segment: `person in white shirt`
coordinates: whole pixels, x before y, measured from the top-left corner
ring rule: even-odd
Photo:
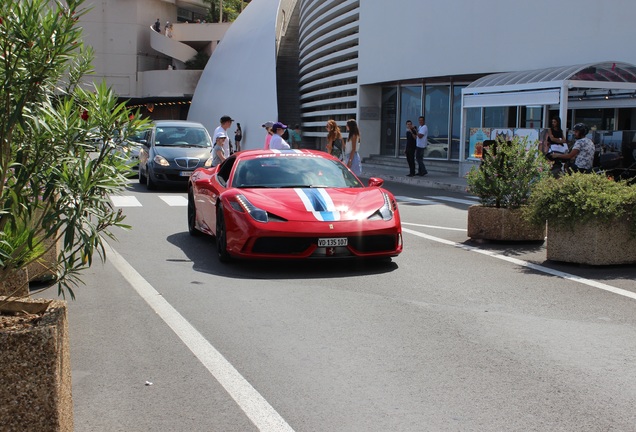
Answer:
[[[291,149],[290,145],[281,137],[287,128],[287,126],[280,122],[277,122],[272,125],[272,130],[273,134],[269,146],[270,149],[279,150]]]
[[[415,156],[418,166],[418,171],[417,175],[424,176],[428,174],[423,160],[425,148],[428,146],[428,129],[425,123],[425,116],[420,116],[418,120],[419,124],[416,140],[416,152]]]
[[[215,130],[213,134],[213,139],[216,143],[217,136],[221,134],[229,138],[229,133],[228,130],[231,126],[234,120],[228,115],[225,115],[220,118],[220,125]],[[224,152],[226,158],[231,155],[231,143],[230,139],[226,138],[223,146]]]

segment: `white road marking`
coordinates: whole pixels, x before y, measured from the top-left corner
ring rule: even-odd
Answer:
[[[216,379],[221,384],[259,430],[267,432],[294,431],[277,412],[227,360],[175,309],[120,255],[111,246],[106,244],[111,262],[138,293],[159,316],[175,333]]]
[[[159,196],[159,198],[165,202],[170,206],[187,206],[188,202],[186,197],[182,196],[171,195],[169,196]]]
[[[132,196],[123,196],[111,195],[110,198],[112,202],[115,207],[141,207],[142,205],[137,199],[136,197]]]
[[[421,227],[439,229],[457,231],[461,231],[466,232],[466,228],[455,228],[439,226],[421,224],[411,223],[401,222],[402,225],[416,226]]]
[[[395,197],[398,201],[399,202],[406,202],[424,205],[434,205],[439,204],[439,203],[433,200],[422,199],[414,198],[403,196],[395,196]]]
[[[439,196],[427,197],[427,199],[423,199],[415,198],[404,196],[394,196],[400,202],[408,202],[416,204],[427,205],[431,205],[440,204],[439,201],[453,202],[463,204],[472,205],[478,202],[475,200],[463,199],[444,196]]]
[[[479,253],[499,259],[524,267],[555,276],[568,280],[586,285],[626,297],[636,300],[636,293],[599,282],[556,270],[515,258],[502,255],[492,251],[485,250],[425,234],[406,228],[402,228],[404,232],[444,244],[456,247],[467,251]]]

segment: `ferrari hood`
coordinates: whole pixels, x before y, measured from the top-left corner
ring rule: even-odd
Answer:
[[[240,192],[254,205],[273,214],[291,221],[305,221],[309,222],[322,221],[348,221],[366,219],[384,205],[384,199],[381,189],[377,188],[282,188],[280,189],[245,189]]]

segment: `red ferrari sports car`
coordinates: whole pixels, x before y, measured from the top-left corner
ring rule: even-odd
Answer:
[[[234,258],[267,259],[282,259],[349,257],[394,257],[402,252],[401,223],[396,200],[390,192],[382,188],[383,180],[371,177],[367,187],[339,160],[324,152],[311,150],[249,150],[236,153],[215,168],[197,168],[190,177],[188,191],[188,227],[191,235],[208,234],[216,237],[219,260],[224,262]]]

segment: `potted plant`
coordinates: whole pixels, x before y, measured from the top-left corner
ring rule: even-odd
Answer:
[[[631,185],[625,181],[615,181],[603,175],[575,173],[558,179],[550,178],[543,179],[535,185],[525,210],[525,218],[536,225],[543,225],[547,220],[547,236],[546,249],[547,259],[552,260],[591,265],[630,264],[636,263],[636,185]]]
[[[468,236],[473,239],[504,241],[543,241],[545,236],[545,228],[533,226],[522,217],[521,208],[526,204],[533,185],[542,178],[549,175],[549,166],[543,155],[539,152],[537,142],[529,145],[527,138],[514,137],[510,142],[503,137],[497,137],[483,148],[481,165],[472,169],[467,175],[468,192],[475,194],[479,198],[480,204],[471,206],[468,210]]]
[[[0,112],[0,285],[5,287],[0,303],[0,414],[3,428],[10,430],[73,430],[72,405],[65,302],[20,299],[28,294],[9,287],[16,276],[54,247],[59,247],[59,252],[47,267],[54,270],[58,295],[74,297],[73,288],[81,282],[80,273],[91,265],[95,251],[104,259],[103,236],[112,237],[111,227],[125,227],[123,214],[110,205],[109,195],[122,191],[126,186],[130,168],[121,153],[113,150],[127,138],[147,126],[148,122],[129,110],[106,85],[88,85],[83,78],[91,71],[92,51],[82,46],[81,29],[77,19],[87,12],[82,8],[83,0],[67,0],[65,4],[43,0],[5,0],[0,3],[0,101],[2,105]],[[91,134],[97,134],[105,144],[98,153],[90,143]]]

